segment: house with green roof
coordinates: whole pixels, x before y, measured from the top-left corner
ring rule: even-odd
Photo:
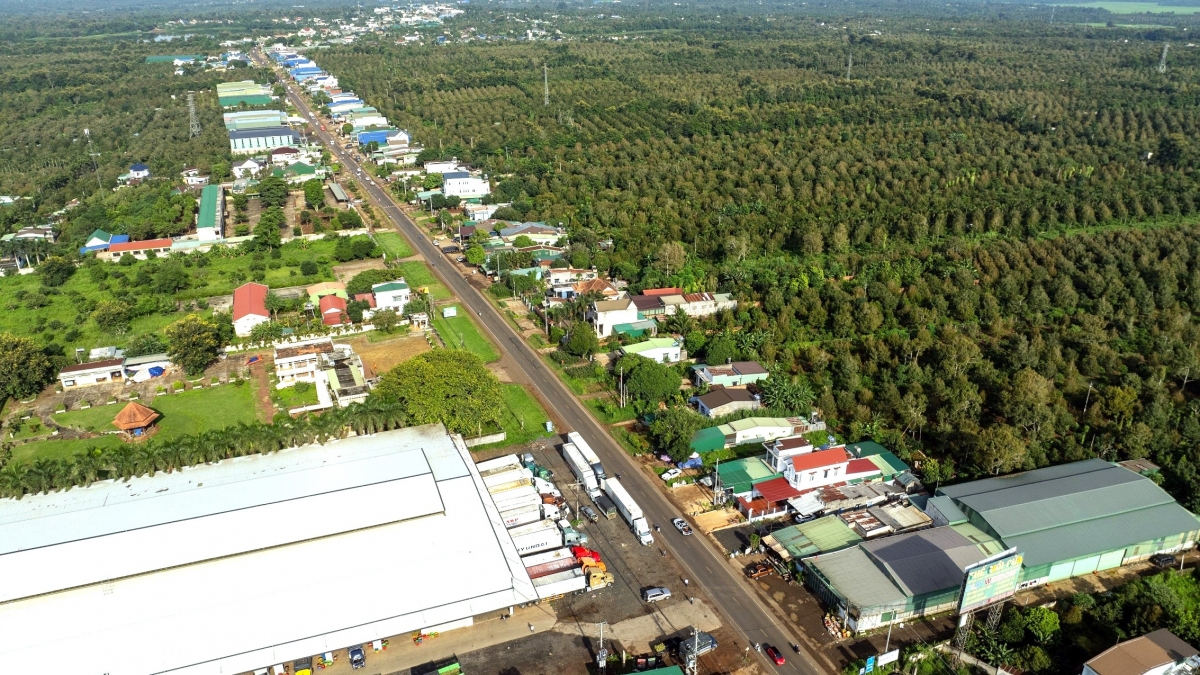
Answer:
[[[756,484],[780,477],[782,474],[773,471],[758,456],[718,463],[717,470],[718,483],[713,490],[724,492],[727,496],[735,498],[750,496]]]
[[[619,348],[622,355],[636,354],[660,363],[676,363],[681,360],[682,350],[682,341],[673,337],[660,337],[647,340]]]
[[[403,277],[396,280],[373,285],[371,291],[375,299],[375,311],[386,309],[394,310],[398,315],[403,314],[404,307],[411,300],[411,291]]]
[[[202,242],[216,241],[222,239],[223,223],[223,189],[217,185],[208,185],[203,188],[201,192],[199,210],[197,220],[197,229],[198,239]]]
[[[830,553],[844,549],[862,542],[863,538],[835,514],[819,518],[778,530],[762,539],[783,561],[789,562],[824,553]]]

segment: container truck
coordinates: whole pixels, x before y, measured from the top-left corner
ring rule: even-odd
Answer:
[[[532,480],[528,478],[520,478],[508,482],[495,484],[491,486],[488,486],[489,493],[494,494],[521,487],[527,486],[532,487]]]
[[[510,535],[519,554],[526,555],[564,546],[562,534],[555,521],[541,520],[536,522],[520,526],[509,530]]]
[[[576,432],[570,432],[567,436],[569,442],[573,443],[578,449],[593,470],[598,482],[603,482],[607,477],[605,470],[595,452],[581,435]]]
[[[566,557],[557,558],[549,561],[534,565],[527,565],[525,569],[531,579],[536,579],[558,573],[568,570],[581,567],[580,562],[568,553]]]
[[[576,545],[585,546],[590,542],[587,534],[574,529],[566,519],[558,520],[559,526],[563,533],[564,544],[568,546],[574,546]]]
[[[593,500],[601,493],[594,472],[573,443],[567,443],[562,446],[563,457],[578,480],[582,484],[589,495]]]
[[[541,505],[542,513],[542,517],[547,519],[558,520],[562,518],[561,510],[557,505],[549,503],[544,503]]]
[[[514,528],[534,522],[541,519],[542,513],[542,507],[538,504],[533,504],[501,512],[500,514],[506,528]]]
[[[596,507],[606,519],[611,519],[615,517],[617,513],[617,509],[614,503],[606,495],[598,495],[594,500]]]
[[[555,549],[525,556],[521,558],[523,566],[527,568],[547,562],[559,559],[568,558],[577,558],[578,554],[574,547],[563,547]]]
[[[533,473],[528,469],[522,468],[512,468],[512,469],[495,473],[483,477],[483,482],[490,490],[493,486],[497,486],[520,480],[525,480],[528,484],[532,484]]]
[[[541,504],[541,497],[536,492],[513,490],[492,497],[498,510],[503,512],[524,506]]]
[[[587,587],[587,577],[581,569],[577,567],[533,580],[535,591],[540,599],[545,600],[566,594],[582,591]]]
[[[477,463],[477,469],[482,476],[487,476],[489,472],[493,472],[497,469],[507,467],[520,468],[521,464],[517,456],[513,454]]]
[[[623,517],[629,525],[631,530],[642,545],[651,545],[654,540],[647,522],[640,508],[617,479],[606,480],[605,490]]]

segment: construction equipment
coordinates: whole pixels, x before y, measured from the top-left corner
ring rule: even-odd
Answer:
[[[752,579],[758,579],[769,575],[774,571],[770,564],[764,562],[760,562],[749,565],[745,568],[745,572],[748,577]]]

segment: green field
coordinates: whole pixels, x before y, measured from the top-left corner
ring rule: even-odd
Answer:
[[[1091,2],[1077,3],[1052,3],[1062,7],[1089,9],[1102,9],[1114,14],[1170,13],[1185,15],[1200,13],[1200,6],[1165,5],[1147,2],[1138,2],[1115,0],[1095,0]]]
[[[480,333],[478,328],[469,317],[469,311],[458,305],[452,305],[458,309],[457,317],[442,318],[442,306],[434,309],[432,321],[433,325],[448,347],[455,349],[465,349],[478,355],[486,364],[500,359],[499,355],[490,341]]]
[[[12,462],[31,462],[37,458],[58,459],[68,458],[78,452],[94,447],[102,448],[119,446],[123,442],[116,436],[109,435],[88,439],[60,440],[45,440],[14,446]]]
[[[398,233],[390,232],[380,232],[375,234],[376,241],[386,254],[389,260],[393,260],[412,256],[414,253],[407,243]]]
[[[545,424],[548,418],[545,412],[533,396],[519,384],[502,384],[505,408],[502,412],[501,425],[507,436],[505,441],[494,446],[504,446],[528,443],[536,439],[552,435],[545,431]]]
[[[429,267],[423,261],[410,261],[401,264],[400,268],[403,272],[407,284],[415,290],[423,287],[427,287],[432,298],[436,301],[447,300],[453,297],[450,291],[434,277]]]
[[[280,410],[286,411],[299,407],[315,405],[319,402],[317,392],[315,386],[309,386],[303,393],[299,392],[295,386],[278,389],[273,389],[271,393],[272,400],[280,406]]]

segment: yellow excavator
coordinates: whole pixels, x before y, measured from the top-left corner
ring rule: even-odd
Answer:
[[[582,570],[587,578],[587,590],[591,591],[610,586],[614,583],[614,575],[608,572],[605,563],[596,561],[593,557],[584,557],[580,559],[582,566]]]

